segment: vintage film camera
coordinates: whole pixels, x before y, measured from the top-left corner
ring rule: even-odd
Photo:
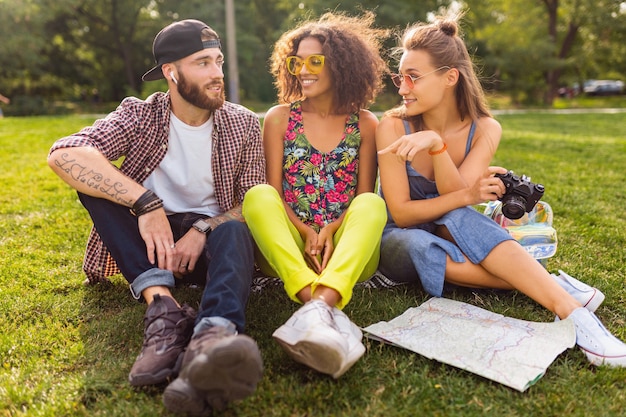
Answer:
[[[505,174],[496,174],[495,176],[501,179],[506,188],[506,193],[498,200],[502,201],[502,212],[504,216],[510,219],[519,219],[526,213],[530,212],[544,194],[544,186],[541,184],[535,184],[531,182],[529,178],[524,175],[520,177],[515,175],[513,171],[509,171]]]

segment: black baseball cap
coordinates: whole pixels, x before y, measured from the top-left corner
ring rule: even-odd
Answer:
[[[205,29],[211,29],[208,25],[198,20],[188,19],[172,23],[161,30],[156,36],[153,43],[153,55],[157,65],[151,69],[142,76],[142,80],[147,81],[152,81],[164,78],[161,68],[163,64],[170,63],[181,59],[207,48],[222,48],[219,39],[214,39],[206,41],[202,41],[201,32]]]

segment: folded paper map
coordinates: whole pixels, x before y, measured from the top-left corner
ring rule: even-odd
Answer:
[[[574,346],[576,337],[573,323],[569,319],[547,323],[533,322],[506,317],[466,303],[443,298],[432,298],[417,307],[410,308],[404,313],[388,322],[379,322],[363,329],[367,337],[410,350],[431,359],[469,371],[522,392],[539,380],[556,357],[566,349]]]

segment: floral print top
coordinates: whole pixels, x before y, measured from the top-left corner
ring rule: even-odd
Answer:
[[[358,112],[347,117],[343,135],[337,147],[329,153],[323,153],[313,147],[307,139],[303,128],[301,101],[291,103],[288,127],[284,138],[283,175],[283,191],[285,200],[301,220],[318,232],[323,227],[339,218],[348,207],[356,193],[359,158],[359,149],[361,141]]]

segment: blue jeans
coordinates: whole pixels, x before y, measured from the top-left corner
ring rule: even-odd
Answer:
[[[504,241],[513,239],[506,230],[489,218],[470,207],[463,207],[452,210],[433,222],[410,228],[400,228],[391,222],[384,228],[381,245],[381,260],[379,266],[380,272],[392,280],[400,282],[420,281],[425,291],[434,296],[441,297],[444,289],[446,264],[448,255],[454,262],[460,263],[465,262],[465,257],[474,264],[481,264],[495,247]],[[454,243],[436,235],[434,231],[437,225],[444,225],[453,237]]]
[[[174,287],[177,281],[183,283],[197,283],[205,286],[196,323],[211,321],[215,323],[225,323],[223,319],[233,322],[238,332],[243,332],[245,325],[245,308],[249,295],[254,268],[254,252],[252,238],[246,224],[238,221],[230,221],[220,225],[208,235],[203,254],[198,260],[195,270],[181,280],[175,279],[171,271],[160,269],[148,260],[146,246],[139,233],[137,218],[132,215],[128,208],[106,200],[78,193],[80,200],[90,214],[96,230],[118,266],[122,274],[130,284],[133,295],[139,294],[146,288],[153,286],[161,286]],[[195,213],[182,213],[168,216],[175,242],[179,240],[192,226],[195,221],[207,216]]]

